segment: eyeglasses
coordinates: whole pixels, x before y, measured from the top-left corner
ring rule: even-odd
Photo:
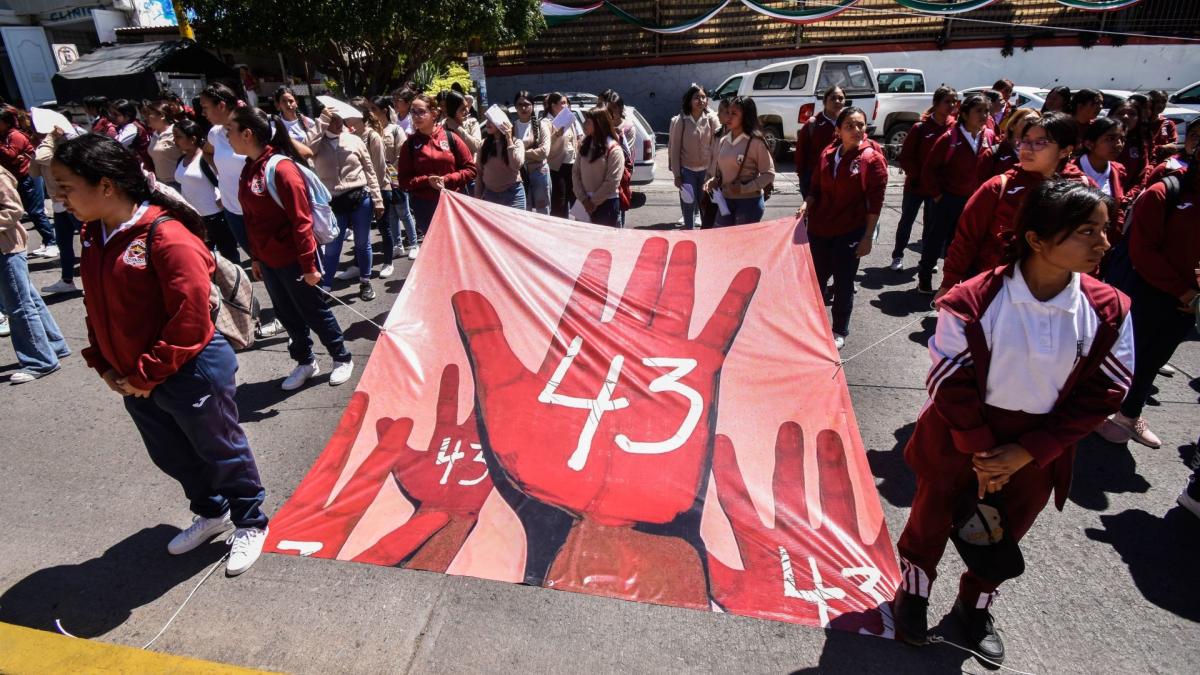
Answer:
[[[416,107],[410,109],[410,114],[416,117],[422,117],[431,113],[431,111],[427,108],[414,108]]]
[[[1049,139],[1038,139],[1036,140],[1022,140],[1017,143],[1017,148],[1027,148],[1037,152],[1045,149],[1050,145],[1056,143]]]

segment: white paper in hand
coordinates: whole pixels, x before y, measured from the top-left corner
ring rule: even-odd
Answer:
[[[582,222],[590,223],[590,216],[584,207],[581,201],[576,200],[569,211],[569,215],[570,219]]]
[[[362,120],[363,116],[361,111],[347,103],[330,96],[323,95],[316,97],[324,106],[330,110],[331,114],[338,116],[344,120],[357,118]]]
[[[715,189],[712,193],[713,202],[718,206],[720,215],[729,216],[731,213],[730,209],[721,189]]]
[[[575,124],[576,119],[573,112],[565,106],[553,120],[553,126],[557,129],[564,129]]]
[[[74,127],[66,117],[60,113],[50,109],[34,107],[31,111],[32,122],[36,132],[44,134],[51,133],[56,127],[60,129],[68,135],[74,134]]]
[[[693,185],[685,182],[680,188],[680,198],[684,204],[695,204],[695,194]]]
[[[486,111],[485,116],[487,120],[492,122],[494,126],[498,128],[502,127],[506,124],[511,124],[508,116],[504,109],[498,105],[494,104]]]

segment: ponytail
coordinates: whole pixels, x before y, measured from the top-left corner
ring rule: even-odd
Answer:
[[[291,137],[288,133],[284,122],[279,116],[269,116],[261,109],[245,106],[236,109],[232,112],[230,121],[238,127],[232,131],[245,130],[250,130],[258,143],[264,147],[269,145],[277,152],[297,161],[300,161]]]

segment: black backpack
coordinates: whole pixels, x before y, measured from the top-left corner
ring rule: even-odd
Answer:
[[[1123,238],[1112,249],[1104,276],[1106,282],[1132,297],[1141,285],[1141,278],[1134,266],[1129,251],[1129,246],[1132,230],[1135,225],[1133,221],[1134,207],[1146,192],[1144,190],[1130,207],[1127,213]],[[1165,212],[1169,212],[1177,206],[1182,192],[1182,179],[1176,175],[1169,175],[1158,181],[1165,185]]]

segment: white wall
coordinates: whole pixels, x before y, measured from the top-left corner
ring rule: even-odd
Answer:
[[[1171,92],[1200,79],[1200,48],[1193,46],[1163,45],[1126,45],[1121,47],[1099,46],[1086,50],[1080,47],[1038,47],[1026,53],[1017,47],[1012,57],[1001,57],[999,48],[931,50],[867,54],[876,67],[911,67],[923,70],[930,89],[942,83],[960,88],[989,85],[999,78],[1009,78],[1019,85],[1040,86],[1063,84],[1074,89],[1084,87],[1139,90],[1159,87]],[[487,77],[490,100],[511,101],[518,90],[525,89],[535,93],[554,91],[581,91],[597,93],[611,87],[620,92],[626,103],[636,106],[661,133],[678,109],[682,94],[693,81],[714,89],[731,74],[759,68],[779,59],[750,60],[676,65],[653,65],[650,58],[643,67]]]

